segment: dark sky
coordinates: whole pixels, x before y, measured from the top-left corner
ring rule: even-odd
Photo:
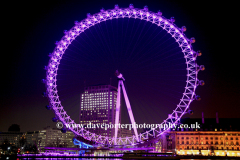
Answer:
[[[45,71],[43,67],[48,64],[48,53],[52,52],[55,46],[54,42],[60,40],[63,35],[63,30],[68,30],[74,26],[74,20],[80,21],[85,18],[87,13],[95,13],[99,12],[100,8],[111,9],[116,4],[123,8],[127,7],[130,3],[134,4],[135,8],[143,8],[144,5],[148,5],[149,10],[156,12],[161,9],[163,16],[167,18],[174,16],[176,20],[175,24],[180,27],[184,25],[188,28],[186,34],[187,38],[195,37],[196,42],[193,46],[194,50],[201,50],[204,54],[197,59],[198,64],[205,64],[206,70],[199,73],[199,79],[203,79],[206,84],[202,87],[198,87],[196,93],[201,96],[202,100],[194,102],[190,105],[195,114],[186,116],[196,118],[201,116],[201,112],[205,112],[205,117],[210,118],[215,117],[215,112],[218,111],[221,118],[240,118],[240,107],[239,58],[238,54],[239,50],[238,38],[239,34],[237,25],[239,16],[237,3],[233,1],[218,1],[214,3],[206,1],[190,0],[181,1],[173,0],[160,0],[156,1],[152,0],[138,1],[137,0],[127,1],[123,0],[119,1],[68,1],[22,1],[8,2],[5,6],[7,10],[2,17],[2,40],[3,38],[1,64],[2,71],[0,111],[0,131],[6,131],[11,124],[15,123],[20,125],[22,131],[27,131],[38,130],[48,125],[52,126],[56,125],[50,120],[54,116],[53,112],[45,110],[45,105],[49,102],[40,95],[45,89],[44,85],[41,83],[41,79],[45,78]],[[59,88],[59,94],[62,94],[63,102],[68,104],[68,97],[72,97],[70,106],[76,105],[80,94],[68,88],[73,88],[75,84],[68,84],[74,79],[77,84],[76,76],[66,82],[59,80],[59,87],[66,85],[65,87]],[[135,83],[135,79],[131,77],[132,73],[127,73],[128,69],[121,68],[130,81],[125,81],[130,93]],[[151,78],[138,77],[136,81],[143,85],[148,84],[145,89],[155,83],[159,84]],[[87,86],[99,82],[90,80],[95,76],[88,76],[86,77],[79,77],[79,82],[76,87],[82,88],[83,82],[87,78]],[[144,108],[139,107],[139,111],[135,106],[136,119],[140,119],[145,116],[144,112]],[[173,98],[178,97],[177,91],[169,87],[168,93],[164,91],[166,85],[162,90],[167,94],[173,94]],[[100,83],[109,83],[109,78],[112,76],[108,74],[105,80],[102,75]],[[159,115],[150,109],[147,117],[151,117],[151,112],[157,120]],[[122,67],[113,63],[113,67],[109,71],[109,73]],[[139,104],[146,103],[155,104],[149,97],[149,102],[139,102]],[[109,59],[108,55],[102,54],[101,59]],[[59,74],[63,68],[64,71],[64,65],[60,65]],[[141,95],[136,95],[132,97],[133,101]],[[75,109],[70,107],[71,112],[75,112]],[[143,72],[149,68],[143,67]],[[94,67],[101,66],[101,62]],[[94,60],[98,59],[94,56],[92,56]],[[67,62],[67,56],[63,61]],[[175,74],[173,70],[170,74]],[[78,73],[74,72],[71,76]],[[127,21],[123,23],[128,25]],[[149,89],[148,92],[154,92]],[[138,87],[137,91],[141,92]],[[124,42],[120,45],[124,46]]]

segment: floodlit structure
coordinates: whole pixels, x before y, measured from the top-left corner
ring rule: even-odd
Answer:
[[[176,107],[163,122],[159,123],[164,126],[170,122],[173,124],[177,124],[183,115],[187,113],[194,113],[189,108],[192,101],[202,99],[194,93],[198,85],[204,85],[204,81],[197,79],[198,72],[206,68],[202,65],[198,65],[196,62],[197,57],[203,54],[199,51],[194,51],[192,45],[196,40],[193,38],[187,38],[185,34],[186,28],[185,26],[179,28],[174,24],[175,20],[173,16],[169,19],[162,16],[160,11],[156,13],[149,11],[147,5],[142,9],[135,8],[131,3],[128,8],[121,8],[117,5],[112,9],[107,10],[101,9],[100,12],[92,15],[88,14],[86,19],[85,19],[80,22],[75,21],[75,26],[68,31],[63,32],[66,33],[58,43],[57,41],[54,51],[50,55],[49,65],[44,68],[47,70],[46,75],[46,80],[42,80],[46,84],[47,90],[43,95],[49,98],[50,108],[54,111],[56,120],[61,121],[64,125],[69,124],[76,124],[67,113],[61,103],[57,88],[57,72],[63,55],[71,43],[82,33],[86,30],[99,23],[119,18],[129,18],[142,20],[151,23],[160,27],[169,34],[173,38],[180,48],[182,52],[182,56],[185,60],[187,73],[186,76],[186,84],[181,98],[180,96],[180,102],[176,106]],[[98,135],[90,132],[86,129],[79,127],[74,128],[69,128],[73,133],[84,138],[101,144],[118,145],[136,145],[140,140],[149,138],[149,136],[158,137],[168,130],[167,129],[155,128],[142,134],[137,134],[137,132],[131,137],[124,138],[115,136],[116,138]],[[134,118],[129,113],[132,124],[134,122]],[[107,120],[103,116],[101,120]]]
[[[117,70],[115,73],[115,74],[119,80],[118,85],[118,92],[117,97],[116,108],[115,125],[117,126],[119,123],[120,108],[121,94],[121,87],[123,92],[123,93],[127,108],[130,119],[132,126],[134,126],[136,123],[134,119],[133,113],[131,107],[128,96],[127,95],[123,81],[125,81],[125,80],[122,74]],[[114,135],[115,145],[117,142],[118,132],[118,128],[119,127],[115,127],[115,137]],[[137,140],[138,143],[139,141],[137,129],[136,127],[133,127],[134,131],[136,140]]]

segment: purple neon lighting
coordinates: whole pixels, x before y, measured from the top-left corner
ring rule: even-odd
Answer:
[[[187,29],[179,28],[173,23],[169,20],[162,16],[161,12],[155,13],[152,12],[147,9],[138,9],[131,6],[128,8],[119,8],[119,7],[105,11],[103,10],[99,13],[94,14],[88,17],[80,22],[76,22],[74,27],[67,31],[60,41],[56,45],[54,51],[50,57],[54,57],[49,60],[46,82],[47,80],[47,93],[49,98],[50,104],[54,111],[56,116],[63,124],[70,123],[76,123],[68,116],[61,103],[58,94],[56,81],[57,77],[58,66],[60,62],[65,51],[71,43],[78,36],[87,29],[96,24],[100,23],[104,21],[109,20],[116,18],[133,18],[147,21],[152,23],[160,27],[169,33],[175,40],[179,45],[182,51],[184,57],[186,61],[187,76],[185,90],[181,99],[179,103],[176,108],[171,115],[172,118],[168,118],[160,124],[165,124],[169,120],[175,124],[186,113],[188,109],[190,104],[195,96],[195,91],[198,84],[197,73],[198,75],[199,67],[195,62],[196,59],[192,53],[195,53],[192,49],[190,41],[188,40],[183,32]],[[106,143],[110,145],[117,141],[118,145],[135,144],[136,142],[136,137],[119,138],[115,141],[114,137],[106,137],[98,135],[93,134],[81,128],[71,128],[71,131],[77,135],[82,136],[94,141],[104,144]],[[163,129],[156,129],[152,131],[157,137],[165,132]],[[148,132],[142,134],[137,137],[139,139],[147,139],[150,133]]]
[[[126,92],[125,87],[122,80],[121,82],[120,80],[120,82],[122,86],[123,93],[125,100],[128,111],[130,118],[131,122],[134,127],[135,124],[136,123],[134,119],[134,118],[130,104],[128,97]],[[134,128],[133,127],[134,131],[137,141],[139,141],[137,130],[135,127]]]
[[[120,107],[120,101],[121,97],[120,99],[121,93],[121,84],[119,80],[118,87],[117,102],[116,107],[116,111],[115,124],[118,124],[119,122]],[[118,131],[118,127],[116,127],[115,130],[115,134],[114,141],[116,145],[117,143],[117,139]]]
[[[122,76],[122,75],[121,73],[118,77],[118,78],[122,78],[123,80],[119,80],[118,85],[117,103],[116,108],[116,115],[115,124],[118,124],[119,122],[120,105],[120,101],[121,89],[121,85],[122,87],[123,93],[126,104],[128,111],[132,126],[133,126],[137,123],[135,122],[131,107],[127,94],[125,88],[123,81],[124,79]],[[115,130],[115,134],[114,141],[116,145],[117,143],[117,137],[118,131],[118,127],[116,127]],[[137,142],[139,142],[138,133],[136,128],[134,127],[134,131]]]

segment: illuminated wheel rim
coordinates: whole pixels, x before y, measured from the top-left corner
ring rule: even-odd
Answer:
[[[175,40],[179,45],[182,51],[184,57],[186,61],[186,65],[187,75],[185,90],[181,99],[179,103],[172,113],[168,115],[168,118],[163,121],[160,125],[169,124],[169,122],[173,124],[178,124],[182,116],[188,112],[190,103],[196,98],[195,91],[199,83],[197,77],[198,71],[202,68],[197,65],[196,60],[196,52],[192,48],[192,44],[193,39],[189,40],[183,33],[184,28],[178,28],[174,23],[173,25],[174,19],[167,19],[162,16],[160,12],[156,13],[149,11],[147,7],[144,7],[144,9],[138,9],[133,7],[131,4],[129,8],[120,8],[116,5],[114,9],[106,10],[106,11],[102,9],[101,12],[97,13],[93,15],[88,14],[86,19],[85,19],[80,22],[75,22],[75,26],[70,29],[71,30],[65,32],[65,34],[60,41],[56,43],[56,46],[52,54],[47,67],[46,77],[47,95],[49,99],[49,103],[55,114],[57,119],[63,123],[66,127],[66,124],[75,124],[75,123],[66,112],[63,107],[59,98],[57,87],[57,73],[60,62],[65,51],[71,43],[78,36],[87,29],[95,25],[104,21],[109,20],[120,18],[133,18],[147,21],[152,23],[163,29],[169,33]],[[93,141],[100,144],[119,145],[135,145],[137,142],[138,144],[136,136],[121,138],[123,137],[118,137],[116,143],[114,142],[114,138],[95,134],[88,131],[83,128],[75,127],[77,128],[67,128],[78,136],[80,136],[90,141]],[[169,129],[159,128],[154,128],[146,132],[138,135],[138,139],[141,140],[146,139],[150,136],[158,137]]]

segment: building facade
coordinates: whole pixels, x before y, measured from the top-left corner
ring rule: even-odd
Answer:
[[[62,133],[61,130],[48,127],[44,129],[43,130],[32,133],[30,132],[27,133],[27,137],[32,137],[32,139],[30,138],[26,138],[30,140],[28,141],[34,141],[36,138],[37,140],[38,148],[42,151],[44,147],[64,147],[71,148],[76,147],[73,143],[73,139],[75,135],[72,132],[68,131],[66,133]]]
[[[225,156],[234,156],[240,157],[240,132],[238,123],[240,119],[218,119],[218,117],[215,119],[193,119],[183,120],[183,122],[189,126],[197,121],[201,124],[199,129],[178,129],[175,131],[173,130],[166,133],[161,136],[162,152],[172,152],[181,155],[201,155],[208,156],[206,155]]]
[[[89,131],[98,134],[105,136],[112,137],[114,136],[114,128],[110,129],[110,128],[107,129],[99,127],[103,124],[115,124],[116,105],[117,97],[117,88],[110,85],[95,85],[97,86],[92,86],[86,87],[84,92],[81,96],[80,117],[80,123],[85,125],[86,126],[90,124],[91,123],[94,128],[88,128]]]
[[[0,145],[4,144],[6,142],[4,141],[8,141],[11,145],[18,147],[19,147],[20,143],[20,139],[22,138],[23,132],[0,132]]]

